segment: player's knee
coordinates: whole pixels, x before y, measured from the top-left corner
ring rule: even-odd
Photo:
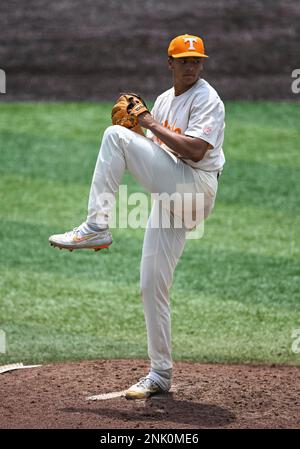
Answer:
[[[118,125],[112,125],[107,127],[103,135],[103,137],[107,137],[113,135],[122,135],[127,132],[129,132],[130,131],[126,128],[122,126]]]
[[[118,132],[118,128],[120,128],[120,126],[116,125],[111,125],[106,128],[104,132],[103,137],[104,138],[108,137],[108,136],[116,134]]]

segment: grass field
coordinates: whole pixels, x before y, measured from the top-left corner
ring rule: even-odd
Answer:
[[[1,186],[1,216],[0,329],[6,332],[7,352],[0,355],[0,365],[10,362],[37,362],[101,358],[147,358],[145,325],[139,291],[139,267],[144,229],[113,230],[114,242],[108,253],[57,251],[48,245],[48,235],[68,230],[84,221],[90,183],[102,133],[109,124],[111,104],[32,104],[0,104]],[[188,240],[184,253],[177,267],[171,292],[172,314],[173,355],[175,360],[194,360],[206,362],[300,363],[300,354],[292,351],[292,332],[300,327],[300,152],[300,103],[226,103],[227,120],[225,146],[227,161],[220,183],[218,196],[214,212],[206,222],[204,237],[199,240]],[[127,184],[129,193],[141,189],[127,172],[122,183]]]

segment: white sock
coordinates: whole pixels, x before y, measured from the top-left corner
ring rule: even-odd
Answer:
[[[102,225],[95,223],[86,223],[87,227],[91,230],[95,232],[100,232],[100,231],[108,229],[108,225],[102,224],[104,225]]]

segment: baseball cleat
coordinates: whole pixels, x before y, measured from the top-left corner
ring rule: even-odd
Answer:
[[[155,394],[165,393],[166,391],[162,390],[152,379],[145,377],[141,378],[139,382],[130,387],[129,389],[125,391],[125,395],[126,399],[145,399]]]
[[[86,223],[82,223],[80,226],[75,228],[71,231],[67,232],[63,234],[53,235],[49,237],[49,242],[51,246],[57,247],[60,249],[67,249],[71,251],[78,249],[92,249],[96,251],[106,248],[108,249],[113,241],[112,236],[110,232],[108,227],[99,231],[94,231],[90,229]]]

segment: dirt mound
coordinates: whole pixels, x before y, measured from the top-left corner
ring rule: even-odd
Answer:
[[[108,429],[119,428],[168,429],[235,428],[300,428],[300,401],[299,397],[300,379],[300,367],[284,366],[218,365],[193,363],[174,363],[174,385],[168,394],[154,396],[147,400],[127,401],[121,392],[148,372],[148,362],[138,360],[109,360],[107,361],[87,361],[62,364],[52,364],[30,369],[11,371],[0,375],[1,392],[0,411],[0,428],[89,428]],[[87,400],[89,396],[119,392],[115,397],[99,400]]]
[[[224,99],[298,99],[291,91],[291,72],[299,66],[300,3],[295,0],[255,0],[244,2],[237,0],[204,0],[195,7],[195,0],[187,0],[174,6],[173,0],[143,0],[129,0],[125,3],[114,0],[109,1],[103,0],[64,0],[57,2],[28,0],[22,3],[6,2],[1,6],[0,25],[2,38],[0,44],[0,67],[7,71],[7,93],[1,100],[113,100],[120,91],[127,90],[139,91],[146,98],[152,99],[170,86],[171,81],[166,62],[166,50],[170,39],[176,35],[187,33],[200,35],[205,38],[206,49],[211,58],[206,62],[205,78],[214,85]]]

